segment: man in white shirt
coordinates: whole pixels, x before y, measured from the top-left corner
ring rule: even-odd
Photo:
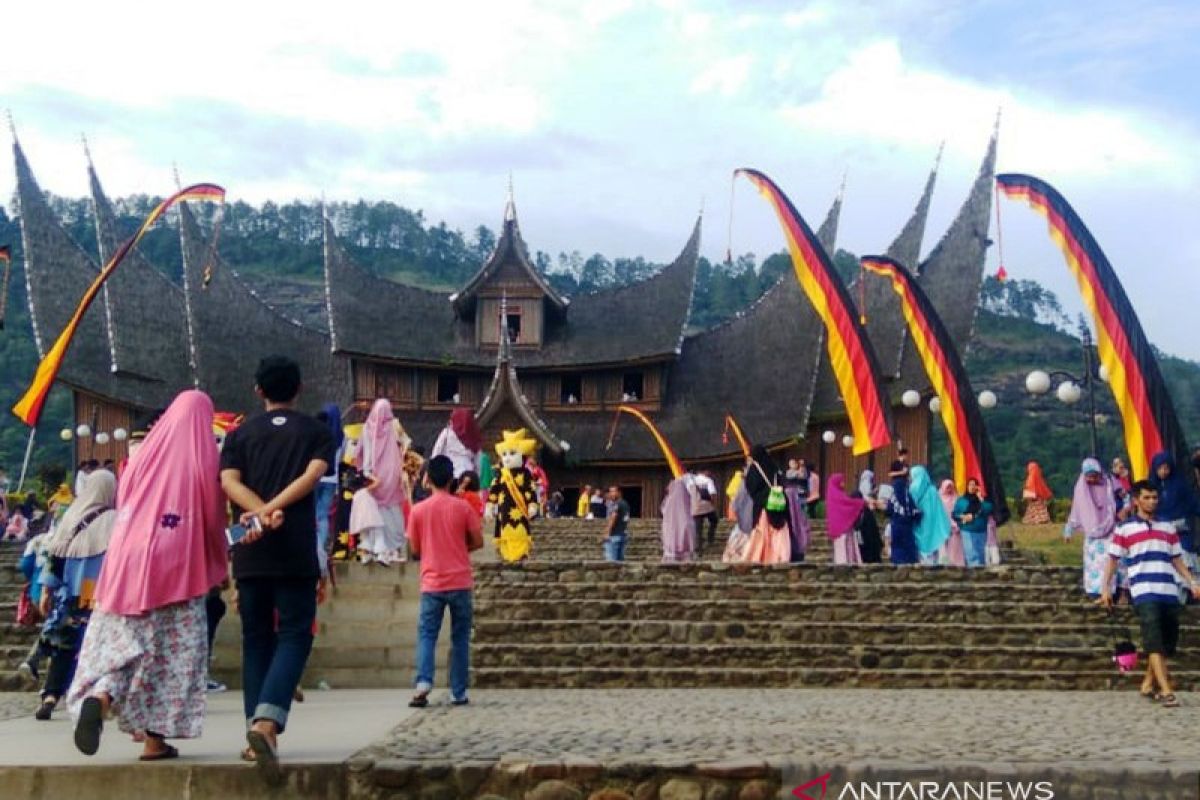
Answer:
[[[705,537],[703,533],[704,523],[707,519],[709,525],[707,543],[710,547],[715,545],[718,516],[716,509],[717,488],[710,471],[689,473],[689,491],[692,501],[692,514],[695,524],[697,551],[703,551]]]

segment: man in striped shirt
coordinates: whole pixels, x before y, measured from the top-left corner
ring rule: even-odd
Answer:
[[[1144,697],[1161,700],[1162,706],[1175,707],[1180,704],[1172,690],[1166,659],[1174,654],[1178,643],[1180,606],[1179,584],[1188,586],[1194,598],[1200,599],[1200,588],[1187,569],[1179,539],[1172,524],[1155,520],[1159,492],[1147,481],[1138,481],[1131,489],[1135,513],[1117,528],[1111,539],[1102,587],[1101,602],[1107,609],[1112,607],[1112,576],[1120,559],[1126,559],[1133,605],[1140,622],[1144,650],[1148,657],[1148,667],[1140,691]]]

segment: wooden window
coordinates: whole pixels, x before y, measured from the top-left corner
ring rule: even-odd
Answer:
[[[571,374],[569,375],[563,375],[560,380],[560,395],[559,400],[561,404],[568,405],[574,405],[580,402],[583,398],[583,379],[581,375],[577,374]]]
[[[522,313],[520,309],[510,309],[507,310],[504,322],[511,343],[519,345],[522,341]]]
[[[440,373],[437,377],[437,393],[436,398],[438,403],[457,403],[461,402],[461,398],[459,386],[459,375],[451,373]]]
[[[622,401],[636,401],[644,399],[645,395],[644,388],[644,373],[640,371],[634,372],[627,372],[622,375]]]

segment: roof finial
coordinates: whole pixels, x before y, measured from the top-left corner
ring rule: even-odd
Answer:
[[[182,185],[181,181],[180,174],[177,162],[173,160],[172,163],[172,171],[177,190],[182,190]]]
[[[699,216],[702,218],[704,214],[705,208],[706,197],[702,194],[700,201]]]
[[[844,170],[837,198],[839,205],[844,199],[845,191],[847,182],[848,172],[848,168]]]
[[[512,171],[510,169],[508,179],[508,190],[507,199],[504,217],[504,222],[515,221],[516,217],[514,192]]]
[[[17,141],[17,136],[14,119],[11,108],[6,108],[5,111],[9,129],[14,141]]]
[[[939,145],[933,169],[934,173],[938,171],[942,162],[946,141],[944,138]]]
[[[91,153],[85,133],[81,132],[80,136],[82,145],[89,169],[94,169]]]
[[[998,105],[995,119],[993,135],[998,137],[998,133],[1002,116],[1003,109],[1003,105]]]

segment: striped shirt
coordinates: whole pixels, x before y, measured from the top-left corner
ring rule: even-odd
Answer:
[[[1169,522],[1149,521],[1134,516],[1116,528],[1109,545],[1108,552],[1111,557],[1125,560],[1128,567],[1129,581],[1133,604],[1154,602],[1179,603],[1180,598],[1178,587],[1180,578],[1172,562],[1175,557],[1182,557],[1183,551],[1173,525]]]

